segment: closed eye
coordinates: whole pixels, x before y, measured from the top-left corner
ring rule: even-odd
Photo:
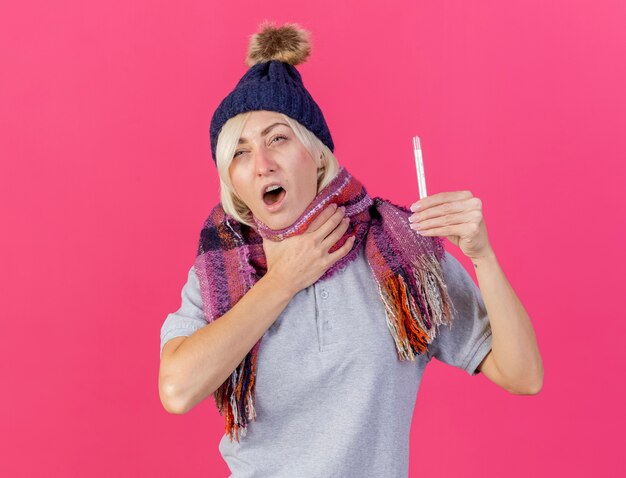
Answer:
[[[275,139],[277,139],[281,138],[285,140],[289,139],[286,136],[282,135],[277,135],[269,142],[272,143],[273,143]],[[241,153],[246,152],[244,151],[236,151],[233,156],[234,157],[238,157],[240,152]]]

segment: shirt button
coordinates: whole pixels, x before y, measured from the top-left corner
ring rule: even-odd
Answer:
[[[321,296],[323,299],[327,299],[329,295],[327,291],[325,290],[324,289],[321,293]]]

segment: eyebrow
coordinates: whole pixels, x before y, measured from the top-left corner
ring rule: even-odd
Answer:
[[[275,126],[280,125],[281,125],[289,127],[288,125],[284,123],[277,122],[273,124],[264,129],[261,133],[262,137],[268,134]],[[247,138],[240,137],[238,144],[241,144],[247,142]]]

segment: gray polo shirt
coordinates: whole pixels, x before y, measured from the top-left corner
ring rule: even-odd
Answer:
[[[254,477],[403,477],[408,477],[410,427],[417,394],[425,366],[433,356],[443,362],[476,375],[476,368],[491,348],[491,327],[479,289],[461,264],[446,251],[443,269],[450,296],[456,310],[453,327],[442,326],[427,356],[418,355],[414,362],[398,360],[394,342],[386,323],[384,307],[380,300],[373,275],[361,247],[358,258],[328,280],[316,283],[297,293],[263,337],[259,351],[256,385],[256,420],[249,422],[247,435],[238,443],[224,434],[218,448],[235,478]],[[168,315],[161,328],[161,351],[167,341],[178,336],[188,336],[205,326],[198,280],[192,266],[182,292],[182,304],[178,311]]]

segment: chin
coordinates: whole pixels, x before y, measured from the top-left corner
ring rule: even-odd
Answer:
[[[268,222],[264,223],[273,230],[277,230],[289,227],[296,221],[297,217],[291,218],[278,218],[274,217],[268,219]]]
[[[261,216],[257,216],[260,220],[262,222],[270,228],[274,230],[284,229],[294,224],[296,221],[304,211],[304,209],[297,214],[290,214],[284,210],[282,214],[268,215],[270,216],[263,215],[266,217]]]

